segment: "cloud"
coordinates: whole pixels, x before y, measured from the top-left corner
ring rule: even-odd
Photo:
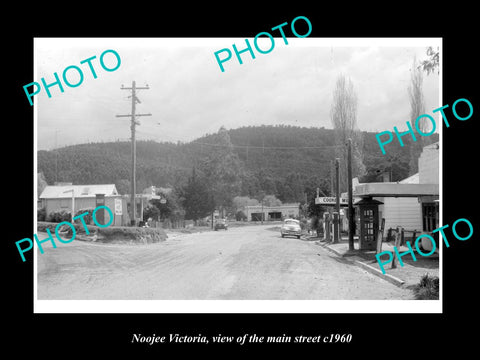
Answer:
[[[131,108],[130,91],[120,90],[121,83],[129,87],[134,79],[138,86],[149,85],[150,89],[137,92],[142,104],[137,104],[137,113],[152,113],[151,117],[140,118],[137,138],[171,141],[188,141],[208,133],[216,132],[222,125],[228,128],[262,124],[284,124],[304,126],[331,127],[329,115],[334,86],[338,75],[342,73],[351,78],[358,96],[358,127],[362,130],[384,131],[408,120],[409,107],[407,91],[410,76],[409,72],[414,54],[420,59],[425,53],[425,46],[392,46],[364,41],[359,45],[335,45],[333,39],[323,43],[318,39],[292,39],[287,46],[277,39],[275,49],[268,54],[256,54],[255,60],[247,53],[242,53],[243,65],[239,64],[234,55],[225,66],[226,72],[221,72],[213,54],[216,50],[241,43],[242,39],[141,39],[102,39],[92,43],[71,38],[64,49],[65,39],[44,41],[36,45],[38,64],[37,77],[50,76],[54,71],[61,72],[63,68],[111,47],[121,54],[122,66],[114,72],[99,72],[97,79],[86,78],[78,88],[66,88],[64,93],[56,93],[49,99],[44,94],[38,95],[38,148],[53,148],[55,130],[63,135],[57,145],[130,138],[129,118],[115,118],[116,114],[130,114]],[[424,90],[427,108],[437,105],[439,88],[438,75],[425,77]]]

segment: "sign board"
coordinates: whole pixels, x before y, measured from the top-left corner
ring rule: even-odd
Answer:
[[[121,217],[122,213],[122,199],[115,199],[115,215],[120,215]]]
[[[335,205],[336,203],[336,197],[316,197],[315,200],[315,204],[318,205]],[[348,205],[348,199],[342,198],[340,198],[340,205]]]
[[[100,210],[96,212],[96,220],[98,224],[106,225],[105,224],[105,210],[106,209],[102,208]],[[105,206],[105,194],[95,194],[96,198],[96,207],[103,206]]]

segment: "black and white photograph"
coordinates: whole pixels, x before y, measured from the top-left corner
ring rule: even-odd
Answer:
[[[162,3],[111,3],[55,8],[49,4],[30,4],[6,13],[13,20],[4,22],[5,100],[3,155],[4,180],[2,203],[4,265],[5,351],[28,356],[108,358],[210,357],[215,354],[328,357],[405,356],[424,358],[475,351],[475,322],[478,228],[476,158],[478,103],[474,8],[467,4],[382,4],[362,3],[274,4],[236,4],[183,3],[178,11]]]
[[[240,38],[195,39],[35,38],[36,77],[44,88],[35,96],[36,115],[37,237],[41,242],[36,251],[36,308],[49,311],[49,300],[80,300],[66,303],[70,312],[81,309],[86,300],[159,300],[145,304],[140,311],[212,312],[227,311],[272,312],[338,312],[336,300],[350,300],[348,311],[391,311],[390,306],[356,300],[399,300],[396,311],[439,312],[441,251],[437,236],[414,239],[439,227],[440,139],[439,113],[431,112],[441,106],[441,38],[408,39],[327,39],[265,36],[251,41]],[[112,312],[131,311],[131,303],[101,301],[100,309]],[[416,247],[410,254],[392,256],[409,250],[407,242]],[[273,48],[267,55],[257,50]]]

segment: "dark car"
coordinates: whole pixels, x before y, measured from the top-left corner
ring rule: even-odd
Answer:
[[[226,219],[220,219],[215,222],[214,230],[217,231],[219,229],[223,229],[228,230],[228,223]]]

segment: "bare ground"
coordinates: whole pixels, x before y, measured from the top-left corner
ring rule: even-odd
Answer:
[[[45,254],[37,253],[38,299],[98,299],[135,299],[139,300],[158,299],[270,299],[316,299],[320,300],[333,299],[414,299],[410,290],[397,287],[375,276],[332,255],[322,247],[304,239],[281,238],[279,232],[271,231],[271,225],[233,228],[226,231],[208,231],[190,234],[172,234],[167,241],[148,245],[99,244],[79,241],[61,245],[54,249],[45,243]]]

